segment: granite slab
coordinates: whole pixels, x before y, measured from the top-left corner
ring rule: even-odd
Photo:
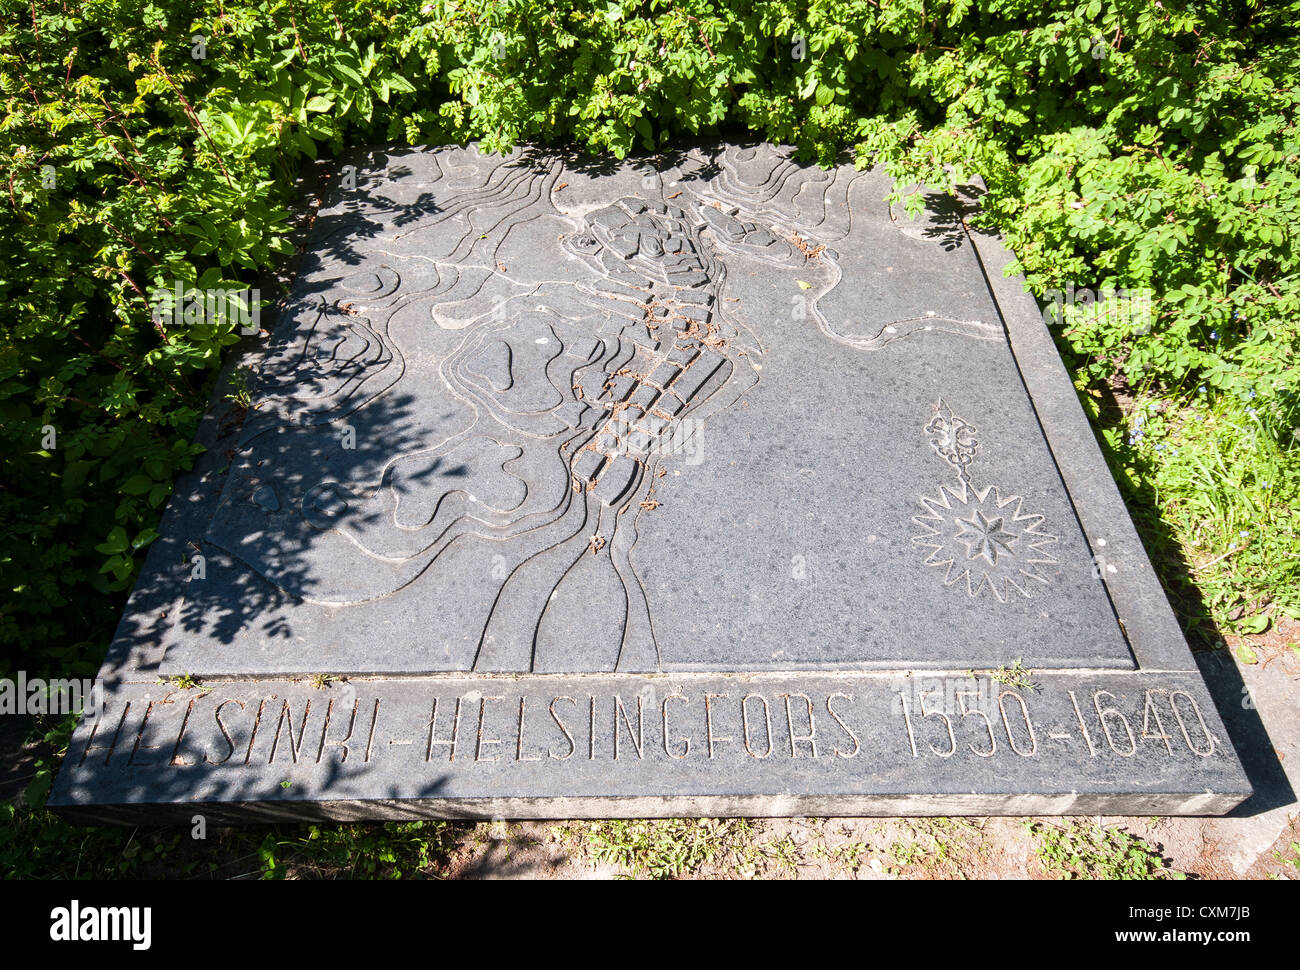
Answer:
[[[355,188],[341,188],[319,212],[300,276],[255,367],[254,404],[229,442],[212,417],[213,453],[179,484],[103,669],[107,706],[79,726],[50,804],[87,818],[170,818],[196,809],[234,817],[579,816],[706,814],[1210,813],[1228,811],[1250,790],[1032,299],[1001,271],[1010,257],[995,237],[967,229],[960,207],[935,200],[917,222],[888,207],[883,173],[804,165],[776,146],[712,144],[622,164],[529,147],[501,157],[466,148],[354,152]]]

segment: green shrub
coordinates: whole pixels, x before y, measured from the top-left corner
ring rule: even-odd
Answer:
[[[93,667],[177,474],[194,460],[191,437],[223,349],[239,339],[233,324],[175,327],[153,320],[148,295],[177,281],[238,290],[286,253],[287,205],[300,162],[351,143],[480,141],[490,150],[525,140],[576,143],[592,152],[654,151],[688,135],[747,134],[793,144],[809,159],[882,164],[903,182],[948,187],[978,172],[987,181],[986,218],[1007,235],[1035,292],[1074,286],[1151,291],[1150,326],[1123,326],[1087,308],[1063,308],[1055,332],[1079,378],[1199,407],[1198,392],[1263,412],[1269,452],[1295,469],[1296,308],[1300,295],[1296,121],[1300,3],[1115,0],[902,0],[537,2],[530,0],[239,2],[0,0],[0,162],[6,198],[0,221],[0,514],[6,535],[0,554],[0,638],[13,665]],[[1273,560],[1239,577],[1266,598],[1280,574]]]

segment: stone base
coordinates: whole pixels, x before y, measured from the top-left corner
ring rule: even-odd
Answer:
[[[233,438],[215,407],[200,434],[210,451],[178,486],[102,672],[107,706],[78,727],[49,804],[71,815],[148,822],[200,813],[239,818],[533,817],[1227,812],[1251,791],[1033,300],[1003,271],[1011,257],[995,237],[966,230],[964,203],[934,199],[916,223],[881,202],[890,184],[880,173],[804,166],[772,146],[704,145],[647,163],[607,164],[529,148],[501,158],[464,148],[355,153],[357,183],[320,212],[301,276],[256,368],[255,404]]]
[[[1248,795],[1229,740],[1196,674],[1102,674],[1053,672],[1022,688],[966,675],[718,675],[357,679],[318,688],[299,682],[232,682],[184,691],[136,684],[115,693],[98,725],[80,732],[65,763],[57,806],[77,818],[139,822],[186,819],[191,812],[219,818],[599,818],[603,817],[1098,814],[1220,814]]]

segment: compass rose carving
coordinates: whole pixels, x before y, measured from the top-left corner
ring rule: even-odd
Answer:
[[[944,569],[944,585],[962,584],[973,599],[986,591],[1003,603],[1013,591],[1028,599],[1036,585],[1048,585],[1050,581],[1041,568],[1057,564],[1047,550],[1058,538],[1043,529],[1044,516],[1024,511],[1022,497],[1012,494],[1004,495],[997,485],[977,486],[970,471],[978,449],[977,427],[955,415],[941,399],[925,429],[931,448],[956,472],[956,486],[940,485],[937,494],[919,499],[923,512],[911,519],[922,531],[911,538],[914,546],[927,552],[925,564]]]
[[[990,518],[977,508],[970,519],[961,519],[957,520],[962,530],[955,538],[965,544],[971,560],[981,555],[990,566],[996,565],[1000,554],[1012,554],[1012,547],[1018,538],[1003,528],[1004,517],[999,516]]]

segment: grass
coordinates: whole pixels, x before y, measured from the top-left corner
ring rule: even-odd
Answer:
[[[620,867],[631,876],[644,875],[652,879],[676,878],[689,873],[731,851],[735,842],[744,841],[750,830],[750,823],[743,819],[667,819],[663,820],[613,820],[587,823],[586,842],[590,856],[594,861]]]
[[[1273,855],[1274,861],[1295,873],[1294,878],[1300,878],[1300,841],[1291,841],[1288,851],[1275,851]]]
[[[317,825],[278,827],[264,837],[257,850],[262,879],[305,878],[335,878],[340,874],[356,878],[400,879],[435,875],[455,847],[463,827],[438,820],[379,824]]]
[[[74,826],[46,810],[22,810],[8,803],[0,804],[0,874],[6,879],[112,879],[116,878],[329,879],[345,878],[398,879],[437,876],[456,844],[462,826],[440,821],[334,825],[279,825],[210,830],[203,839],[194,839],[194,828],[142,829]]]
[[[1000,667],[990,675],[994,681],[1009,687],[1026,690],[1033,690],[1036,686],[1032,679],[1033,671],[1025,668],[1021,658],[1017,658],[1010,667],[1004,665]]]
[[[1140,838],[1117,828],[1096,825],[1082,826],[1075,823],[1060,825],[1048,822],[1028,820],[1023,824],[1036,841],[1035,854],[1045,873],[1059,879],[1135,880],[1184,879],[1186,875],[1167,867],[1159,851]]]
[[[471,825],[442,822],[260,825],[222,828],[206,823],[164,828],[74,825],[44,807],[46,795],[72,732],[75,717],[36,717],[31,736],[38,745],[30,782],[18,797],[0,804],[0,879],[222,878],[380,878],[395,879],[439,875],[458,838]]]
[[[1300,470],[1293,433],[1265,410],[1221,405],[1202,414],[1189,414],[1170,431],[1170,458],[1156,468],[1156,503],[1188,552],[1199,589],[1216,621],[1240,633],[1263,633],[1273,611],[1300,617],[1300,555],[1296,547],[1300,526]]]
[[[972,867],[980,868],[988,851],[984,836],[980,828],[968,820],[938,817],[911,820],[907,826],[907,839],[891,842],[887,851],[889,863],[884,870],[895,877],[916,876],[927,878],[967,878]]]
[[[577,843],[590,861],[618,867],[623,878],[677,879],[699,874],[744,879],[796,878],[802,865],[821,859],[850,874],[862,865],[866,844],[846,842],[831,848],[820,839],[805,853],[804,846],[789,832],[783,834],[767,833],[769,823],[742,819],[666,819],[662,820],[620,820],[580,823],[559,827],[559,836]],[[809,819],[804,821],[814,826],[818,820]]]
[[[803,860],[801,849],[791,835],[787,834],[779,838],[752,844],[738,853],[736,873],[744,878],[792,878],[797,876],[799,866]]]
[[[252,396],[248,381],[252,371],[246,367],[241,367],[232,372],[229,381],[229,391],[224,395],[224,399],[228,401],[239,411],[246,412],[252,407]]]
[[[851,874],[855,874],[864,863],[870,848],[866,842],[847,839],[832,846],[824,840],[815,844],[811,850],[811,856],[815,859],[820,859]]]
[[[1242,635],[1262,634],[1282,616],[1300,618],[1300,446],[1296,407],[1276,398],[1271,405],[1221,395],[1211,400],[1195,392],[1184,397],[1138,396],[1118,404],[1119,413],[1106,414],[1094,397],[1085,397],[1102,427],[1108,457],[1157,570],[1197,646],[1221,647],[1221,630]]]
[[[198,678],[188,672],[159,678],[156,682],[160,685],[169,685],[181,690],[203,689],[205,693],[210,693],[211,689],[205,689]]]

